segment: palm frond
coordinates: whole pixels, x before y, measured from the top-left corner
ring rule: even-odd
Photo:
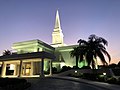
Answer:
[[[97,50],[97,55],[100,59],[103,64],[103,65],[107,65],[108,63],[106,61],[104,56],[100,50],[98,52]]]
[[[107,51],[103,49],[100,50],[103,52],[106,56],[107,54],[107,56],[109,60],[109,64],[111,60],[111,57]]]
[[[79,46],[84,45],[88,44],[87,43],[87,41],[80,39],[79,41],[78,39]]]
[[[105,38],[100,37],[99,38],[101,42],[102,43],[107,46],[108,46],[108,44],[107,40],[103,39]]]

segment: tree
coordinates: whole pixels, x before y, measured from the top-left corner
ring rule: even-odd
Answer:
[[[11,55],[12,54],[10,50],[4,50],[3,55]]]
[[[76,57],[76,67],[78,67],[78,61],[83,62],[81,61],[85,60],[84,57],[85,59],[84,55],[85,53],[84,46],[77,46],[79,47],[74,47],[72,51],[70,53],[71,58],[72,57]]]
[[[76,67],[78,67],[78,62],[80,53],[79,50],[80,52],[79,47],[74,47],[72,51],[70,51],[70,55],[71,57],[75,57],[76,59]]]
[[[81,51],[77,51],[82,53],[79,54],[80,58],[80,62],[84,60],[86,60],[86,61],[88,64],[89,67],[91,65],[94,70],[95,68],[96,63],[94,63],[98,60],[97,59],[98,56],[103,64],[104,65],[108,65],[108,64],[105,59],[104,55],[106,55],[108,58],[110,63],[111,58],[109,54],[106,50],[105,46],[109,45],[108,44],[108,43],[104,38],[96,36],[97,35],[91,35],[88,37],[88,41],[82,40],[83,39],[78,40],[79,46],[79,50]]]
[[[114,68],[114,69],[118,66],[114,63],[113,63],[109,65],[109,68]]]

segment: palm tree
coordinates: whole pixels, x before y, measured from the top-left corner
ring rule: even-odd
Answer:
[[[95,67],[96,63],[94,63],[98,60],[97,59],[98,56],[103,64],[104,65],[108,65],[108,64],[105,59],[104,55],[106,55],[108,58],[110,63],[111,58],[107,51],[106,50],[105,46],[109,45],[108,44],[108,43],[104,38],[96,36],[97,35],[90,35],[88,39],[88,41],[82,40],[83,39],[78,40],[79,46],[80,50],[79,48],[80,51],[78,51],[83,53],[78,55],[82,58],[80,58],[80,62],[84,60],[86,60],[86,61],[88,64],[88,66],[92,65],[92,68],[95,69]]]
[[[72,51],[70,51],[70,56],[72,57],[76,57],[76,67],[78,67],[78,61],[83,62],[81,61],[85,60],[84,54],[85,54],[84,46],[77,46],[79,47],[74,47]]]
[[[76,67],[78,67],[78,63],[80,52],[79,51],[79,47],[74,47],[72,51],[70,51],[70,55],[71,57],[75,57],[76,59]]]
[[[12,54],[10,50],[4,50],[3,55],[11,55]]]

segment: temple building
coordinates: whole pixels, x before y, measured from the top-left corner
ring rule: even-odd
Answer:
[[[20,42],[13,43],[12,48],[12,49],[16,51],[17,52],[11,55],[8,55],[0,56],[1,73],[1,77],[43,77],[48,75],[52,75],[52,67],[56,67],[58,71],[64,66],[68,66],[72,67],[75,66],[75,58],[71,58],[70,55],[70,51],[74,49],[72,48],[78,46],[76,45],[66,45],[64,42],[64,36],[61,27],[59,13],[57,9],[55,23],[54,29],[52,33],[52,44],[50,45],[40,40],[36,39],[37,40],[32,40]],[[81,67],[81,65],[78,66]]]

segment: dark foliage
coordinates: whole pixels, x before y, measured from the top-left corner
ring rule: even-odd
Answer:
[[[67,66],[63,66],[61,70],[61,72],[67,71],[72,69],[70,68],[72,67]]]
[[[111,78],[107,78],[106,82],[109,83],[113,84],[117,84],[117,82],[116,78],[112,77]]]
[[[73,69],[79,69],[79,67],[75,66],[73,66]]]
[[[57,70],[57,68],[56,67],[52,67],[52,73],[54,74],[58,73]]]
[[[99,58],[103,64],[104,65],[108,65],[108,64],[105,59],[104,55],[106,55],[108,58],[110,63],[111,58],[107,51],[106,52],[106,47],[104,47],[108,45],[108,43],[104,38],[96,36],[97,35],[91,35],[88,37],[88,41],[82,40],[83,39],[78,40],[79,46],[79,50],[80,62],[84,61],[85,59],[88,64],[89,67],[91,64],[92,68],[93,69],[97,68],[95,67],[97,59],[98,56]]]
[[[120,60],[117,65],[120,69]]]
[[[23,90],[31,86],[31,84],[27,82],[28,81],[24,79],[10,78],[0,78],[0,87],[4,89],[5,90]]]
[[[106,61],[104,56],[106,55],[108,58],[110,63],[111,59],[111,58],[109,54],[106,50],[106,47],[104,47],[108,45],[108,43],[104,38],[96,36],[97,35],[91,35],[88,37],[88,41],[82,40],[83,39],[78,40],[79,46],[74,48],[73,49],[70,53],[71,57],[76,57],[76,67],[78,67],[78,61],[83,62],[81,61],[86,61],[89,67],[91,65],[93,70],[94,69],[96,68],[97,57],[99,57],[99,58],[103,64],[104,65],[108,65],[108,63]]]
[[[84,73],[82,78],[90,80],[97,80],[98,75],[96,74]]]
[[[11,55],[13,53],[9,50],[4,50],[3,55],[3,56],[6,55]]]
[[[91,67],[89,66],[84,66],[80,69],[91,69]]]
[[[114,64],[111,64],[107,67],[112,68],[116,68],[117,66],[117,65],[113,63]]]

